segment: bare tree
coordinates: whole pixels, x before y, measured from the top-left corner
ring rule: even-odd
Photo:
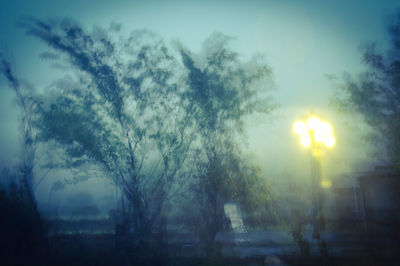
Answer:
[[[12,180],[10,190],[10,199],[3,202],[4,206],[3,215],[7,216],[5,227],[8,232],[4,234],[3,241],[10,241],[4,251],[9,256],[19,257],[28,256],[32,263],[44,262],[49,250],[44,224],[39,212],[34,191],[35,188],[34,183],[35,179],[34,172],[34,168],[36,164],[37,133],[34,126],[34,122],[36,118],[36,111],[39,105],[39,99],[26,87],[21,85],[21,81],[15,75],[8,60],[0,56],[1,64],[0,71],[7,79],[16,96],[18,105],[20,112],[20,122],[21,144],[20,159],[18,163],[15,167],[16,171],[16,180]],[[25,250],[20,250],[20,246],[26,243],[29,243]],[[7,264],[7,257],[4,262]],[[20,258],[23,260],[27,258]]]
[[[24,195],[28,200],[39,217],[34,192],[34,176],[33,169],[35,165],[35,159],[37,143],[36,138],[36,134],[33,123],[35,112],[39,102],[32,92],[22,86],[20,81],[14,74],[9,61],[4,58],[1,58],[1,71],[8,81],[10,86],[15,93],[17,99],[17,103],[20,110],[20,117],[21,121],[20,128],[22,137],[21,142],[22,143],[20,152],[21,158],[18,168],[18,176],[20,179]]]

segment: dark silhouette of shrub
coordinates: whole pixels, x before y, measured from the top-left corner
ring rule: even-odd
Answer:
[[[29,265],[44,264],[48,257],[47,250],[48,252],[47,242],[42,220],[37,216],[34,208],[19,192],[15,183],[11,183],[8,193],[4,190],[0,190],[0,210],[1,214],[0,223],[0,256],[2,265]]]

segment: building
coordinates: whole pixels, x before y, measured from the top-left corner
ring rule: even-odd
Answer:
[[[386,228],[395,227],[400,221],[400,172],[396,171],[393,167],[382,167],[375,167],[374,171],[362,172],[358,172],[344,175],[336,179],[332,188],[333,197],[335,202],[336,216],[337,221],[344,226],[348,226],[352,223],[361,224],[368,230],[377,225],[385,225]]]

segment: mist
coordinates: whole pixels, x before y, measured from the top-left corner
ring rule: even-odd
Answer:
[[[372,55],[385,55],[384,63],[394,61],[396,52],[390,53],[397,32],[387,30],[400,6],[397,1],[337,1],[330,3],[318,1],[222,1],[216,3],[209,1],[113,1],[62,1],[58,3],[44,0],[33,2],[5,0],[1,5],[0,18],[0,56],[4,66],[0,81],[0,168],[4,169],[1,182],[2,189],[11,195],[10,185],[18,179],[21,166],[32,165],[30,187],[40,217],[56,223],[46,234],[90,232],[90,221],[97,221],[98,231],[110,233],[122,230],[127,235],[148,230],[143,224],[150,223],[161,232],[197,232],[194,228],[215,223],[216,230],[209,240],[198,237],[199,247],[205,243],[204,256],[213,256],[222,252],[226,258],[236,253],[228,248],[218,253],[214,242],[227,232],[234,233],[233,219],[223,210],[228,206],[243,217],[245,232],[276,230],[285,232],[299,250],[290,255],[274,254],[280,258],[295,254],[304,259],[304,240],[316,227],[315,205],[317,193],[324,193],[327,224],[332,223],[333,232],[340,223],[340,189],[353,189],[357,223],[366,228],[368,207],[361,211],[360,201],[369,202],[358,177],[376,174],[376,169],[389,168],[398,174],[398,154],[389,147],[397,147],[397,137],[378,122],[386,120],[367,113],[368,108],[356,101],[352,88],[363,88],[368,71],[381,74],[368,59],[368,45],[375,43]],[[322,156],[313,156],[312,149],[303,147],[293,128],[295,121],[307,121],[312,115],[330,123],[336,141],[333,148],[322,148]],[[215,200],[221,213],[218,222],[206,220],[207,210],[195,196],[211,189],[200,184],[209,184],[210,180],[217,180]],[[298,212],[314,218],[300,225],[300,237],[291,231]],[[132,64],[130,60],[142,60],[142,51],[154,51],[147,70],[144,65]],[[27,132],[30,127],[37,129],[38,143],[27,147]],[[317,192],[314,179],[315,171],[320,179],[329,181],[329,185]],[[328,242],[320,239],[310,243],[311,256]],[[41,111],[28,113],[23,99],[28,99]],[[215,85],[216,93],[205,91],[206,83]],[[81,229],[72,221],[89,220]],[[222,64],[213,56],[219,52],[225,56]],[[75,138],[69,136],[78,132],[89,135]],[[34,146],[34,159],[29,158],[30,147]],[[118,227],[125,219],[129,220],[127,227]],[[82,44],[75,40],[76,36],[87,42]],[[388,213],[390,222],[398,219]],[[383,110],[383,115],[391,115],[392,111]],[[137,241],[146,241],[142,234]]]

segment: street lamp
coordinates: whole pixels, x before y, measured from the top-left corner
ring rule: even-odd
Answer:
[[[315,116],[311,116],[306,123],[302,121],[296,121],[293,126],[295,133],[299,135],[301,144],[304,147],[310,147],[313,142],[315,143],[314,146],[318,146],[317,144],[321,145],[323,143],[326,147],[330,148],[334,147],[336,141],[333,132],[332,126],[327,122],[322,120]]]
[[[314,226],[313,238],[320,240],[320,231],[324,229],[323,200],[323,193],[322,188],[329,188],[332,184],[330,180],[321,177],[321,159],[324,147],[328,148],[332,148],[335,146],[336,142],[334,135],[332,126],[326,121],[324,121],[314,115],[309,117],[306,122],[302,121],[296,121],[293,126],[294,131],[300,138],[300,144],[305,148],[310,148],[312,156],[312,166],[313,188],[314,195],[313,200],[313,204],[314,208],[313,213],[313,228]],[[326,245],[322,240],[322,246]]]

